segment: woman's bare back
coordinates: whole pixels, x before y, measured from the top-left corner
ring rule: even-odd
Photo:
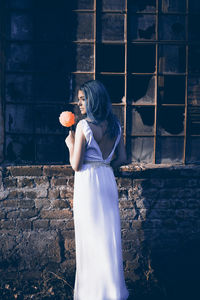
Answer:
[[[106,131],[107,131],[108,124],[107,120],[104,121],[99,124],[101,125],[96,125],[90,122],[86,119],[92,131],[93,135],[93,136],[101,151],[103,159],[106,159],[109,155],[111,152],[113,148],[117,137],[115,137],[111,139],[109,135]]]

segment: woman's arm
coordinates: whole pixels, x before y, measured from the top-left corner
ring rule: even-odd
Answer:
[[[74,171],[76,171],[80,170],[81,166],[82,166],[85,149],[85,145],[86,141],[85,138],[80,122],[79,122],[76,127],[75,136],[73,131],[70,131],[69,134],[65,140],[65,142],[69,150],[70,158],[70,163]]]
[[[119,142],[116,148],[115,153],[116,158],[115,159],[111,161],[111,166],[114,168],[116,168],[122,165],[124,165],[128,163],[127,158],[126,152],[124,144],[123,136],[121,135],[120,141]]]

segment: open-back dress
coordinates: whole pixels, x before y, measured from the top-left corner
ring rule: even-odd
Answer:
[[[75,230],[76,258],[76,273],[74,291],[74,300],[126,300],[129,294],[125,284],[123,268],[122,250],[121,243],[121,229],[118,202],[118,191],[113,171],[109,164],[121,135],[121,128],[119,124],[120,132],[116,139],[114,146],[108,157],[104,159],[98,144],[94,138],[93,133],[87,121],[84,119],[80,121],[86,140],[84,159],[83,165],[80,170],[75,172],[74,189],[74,202],[73,206]]]

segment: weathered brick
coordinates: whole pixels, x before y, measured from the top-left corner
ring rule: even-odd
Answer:
[[[126,220],[134,219],[137,215],[137,211],[136,213],[135,209],[124,209],[122,210],[121,208],[121,219],[128,219]]]
[[[15,207],[15,208],[19,207],[19,200],[17,199],[8,199],[10,200],[5,200],[1,202],[1,204],[2,206],[7,208],[8,207]]]
[[[122,247],[124,251],[131,251],[134,245],[134,242],[132,241],[127,241],[123,239],[122,240]]]
[[[7,188],[13,187],[16,187],[17,185],[17,179],[12,177],[7,177],[5,178],[4,178],[3,182],[5,190]]]
[[[117,178],[117,184],[119,188],[123,188],[127,189],[132,187],[132,179],[128,178]]]
[[[73,190],[74,186],[74,177],[72,177],[68,179],[68,186],[72,188]]]
[[[179,208],[183,208],[187,206],[186,200],[185,202],[183,199],[178,199],[174,198],[176,199],[170,199],[166,200],[170,203],[170,208],[178,209]]]
[[[60,196],[62,199],[71,198],[73,197],[73,192],[69,191],[69,189],[63,189],[61,190],[60,191]]]
[[[13,210],[15,211],[11,211],[7,213],[7,218],[10,219],[17,219],[19,217],[20,213],[20,211],[18,210]]]
[[[131,222],[126,220],[121,220],[121,228],[124,229],[129,229],[131,226]]]
[[[68,178],[66,178],[66,176],[64,177],[53,177],[51,180],[51,186],[63,186],[61,185],[67,186]]]
[[[43,174],[46,176],[70,176],[74,173],[71,167],[69,166],[64,166],[58,165],[60,166],[44,166],[43,170]]]
[[[137,208],[143,208],[150,209],[150,208],[152,204],[151,198],[150,200],[148,197],[148,199],[144,197],[140,197],[139,199],[139,197],[135,197],[134,202]]]
[[[176,229],[177,225],[177,221],[174,219],[164,219],[162,222],[162,226],[163,226],[170,229]]]
[[[134,220],[130,223],[132,223],[132,228],[137,229],[141,229],[143,227],[144,223],[144,221],[138,220],[140,221],[136,220]]]
[[[32,209],[24,209],[20,211],[20,216],[22,219],[26,219],[34,217],[38,215],[38,209],[34,208],[30,208]]]
[[[36,198],[44,198],[48,196],[48,190],[45,188],[39,188],[41,189],[37,189],[36,192]]]
[[[45,219],[62,219],[66,218],[67,219],[72,218],[72,213],[69,209],[65,209],[59,210],[60,209],[44,210],[44,208],[41,212],[41,217]]]
[[[59,209],[65,208],[69,208],[70,205],[69,205],[68,201],[60,199],[54,199],[56,200],[52,200],[51,203],[51,207],[54,208],[61,208]]]
[[[2,173],[2,169],[0,169],[0,191],[3,191],[3,186]]]
[[[56,199],[60,198],[60,191],[57,189],[49,189],[48,194],[48,198],[51,199]]]
[[[74,239],[75,238],[75,234],[74,230],[63,230],[62,233],[63,238],[66,239]]]
[[[6,215],[6,212],[1,210],[0,211],[0,219],[4,219]]]
[[[37,220],[33,220],[33,229],[48,229],[49,227],[49,220],[43,219],[44,220],[38,219]]]
[[[50,219],[50,228],[55,229],[65,230],[68,229],[74,229],[74,224],[73,220],[67,220],[63,219],[59,220],[55,219],[57,220],[52,219],[51,221]]]
[[[22,219],[21,220],[17,219],[16,222],[16,228],[22,230],[32,229],[31,228],[31,222],[30,220]]]
[[[118,195],[119,199],[128,199],[128,190],[119,190]]]
[[[127,230],[123,232],[122,231],[122,235],[123,239],[128,240],[136,240],[138,237],[138,232],[134,230],[135,231]]]
[[[34,208],[35,207],[35,203],[34,200],[18,200],[18,206],[21,208]]]
[[[194,210],[186,209],[176,209],[175,212],[175,217],[179,219],[184,219],[193,218],[195,214]]]
[[[43,208],[45,209],[50,208],[51,203],[50,203],[49,199],[44,198],[40,198],[38,199],[34,199],[35,205],[35,207],[39,209],[39,210]]]
[[[33,199],[38,198],[38,191],[34,191],[32,190],[30,191],[24,191],[24,194],[25,198],[29,199]]]
[[[153,207],[155,208],[153,209],[161,209],[165,208],[167,209],[171,207],[171,203],[170,199],[157,199],[157,200]]]
[[[0,200],[3,200],[7,198],[9,194],[9,191],[7,190],[5,191],[0,191]]]
[[[31,178],[24,177],[20,177],[19,179],[18,177],[17,183],[18,187],[27,187],[31,188],[35,186],[34,180]]]
[[[8,199],[18,198],[18,191],[16,190],[12,190],[14,191],[10,191],[7,196]]]
[[[124,209],[128,208],[129,209],[134,207],[133,202],[131,201],[121,200],[120,199],[119,204],[120,209]]]
[[[42,187],[48,188],[50,184],[49,181],[48,177],[44,176],[40,176],[42,177],[36,177],[33,179],[35,183],[36,186],[41,188]]]
[[[41,176],[43,173],[43,167],[41,166],[9,166],[6,168],[10,175],[14,176],[12,177],[19,176]]]
[[[65,250],[68,251],[73,251],[75,248],[75,240],[73,239],[66,239],[64,242]]]
[[[0,220],[0,228],[3,229],[9,229],[7,230],[15,229],[16,225],[16,220],[12,219],[8,220],[6,220],[2,219],[4,220]]]
[[[157,179],[159,178],[151,178],[153,179],[149,179],[151,180],[149,181],[152,187],[154,187],[154,186],[158,188],[162,188],[164,186],[164,182],[166,182],[162,179],[164,178]]]

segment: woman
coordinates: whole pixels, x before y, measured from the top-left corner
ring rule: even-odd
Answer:
[[[126,154],[121,131],[121,127],[117,119],[112,112],[112,108],[109,96],[103,84],[95,80],[84,83],[78,92],[78,104],[82,115],[88,116],[77,124],[75,135],[71,130],[65,141],[70,153],[70,163],[75,172],[74,189],[74,202],[73,206],[74,214],[76,253],[76,273],[74,293],[74,300],[124,300],[128,298],[128,291],[126,287],[124,279],[121,240],[120,218],[118,204],[118,194],[117,187],[111,164],[114,168],[126,163]]]

